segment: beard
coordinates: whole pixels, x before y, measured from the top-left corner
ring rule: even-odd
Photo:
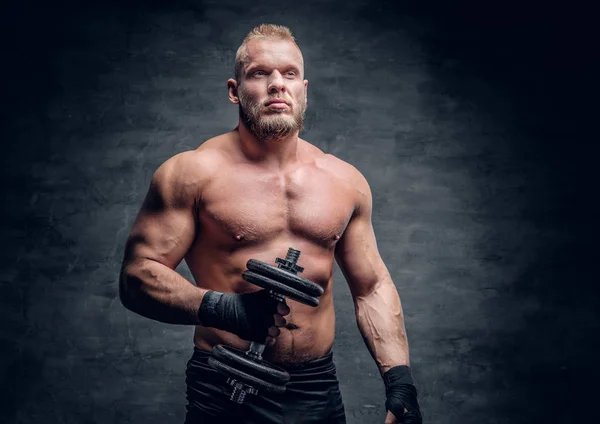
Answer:
[[[288,115],[284,110],[270,110],[266,114],[264,103],[251,96],[246,96],[242,89],[238,89],[239,107],[239,112],[241,120],[253,135],[260,140],[279,140],[303,129],[305,110],[306,112],[306,102],[304,96],[301,96],[299,101],[291,104],[292,116]]]

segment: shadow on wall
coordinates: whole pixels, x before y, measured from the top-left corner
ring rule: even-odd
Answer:
[[[596,215],[594,162],[598,149],[592,142],[591,102],[585,94],[592,81],[589,65],[592,60],[585,13],[572,4],[569,9],[553,10],[551,5],[510,2],[479,3],[473,1],[445,2],[422,1],[418,2],[376,2],[364,10],[365,17],[384,29],[403,28],[420,40],[427,51],[435,85],[421,88],[431,110],[438,110],[437,120],[461,120],[461,109],[445,111],[438,101],[451,99],[481,117],[480,138],[467,141],[479,155],[476,185],[490,196],[480,199],[479,207],[489,234],[484,236],[473,255],[506,274],[498,278],[498,284],[480,282],[495,293],[485,304],[486,315],[493,324],[480,339],[470,341],[465,361],[480,360],[483,368],[491,372],[490,387],[483,388],[495,414],[488,421],[521,423],[546,421],[583,422],[600,414],[594,408],[593,387],[599,376],[596,357],[600,346],[599,290],[594,284],[594,249],[592,232]],[[498,234],[497,229],[506,218],[522,225]],[[485,134],[486,128],[494,128],[495,134]]]
[[[137,8],[143,4],[146,11],[171,7],[168,1],[90,2],[59,1],[52,2],[4,2],[0,20],[0,38],[7,61],[3,69],[5,80],[5,100],[0,111],[3,121],[0,171],[4,180],[9,182],[3,190],[3,206],[0,216],[3,240],[0,261],[3,271],[0,281],[0,317],[3,323],[0,340],[0,393],[0,416],[11,423],[24,418],[18,413],[34,418],[41,404],[52,402],[48,397],[49,390],[60,390],[58,397],[63,396],[65,375],[52,365],[47,365],[46,356],[55,361],[74,349],[69,328],[61,328],[59,337],[56,327],[66,323],[56,314],[42,323],[36,307],[43,306],[47,310],[73,300],[62,286],[65,269],[70,272],[72,266],[83,267],[72,262],[77,254],[73,247],[75,243],[64,229],[73,212],[61,203],[64,198],[84,192],[92,197],[89,208],[98,206],[92,184],[87,173],[63,158],[71,143],[80,144],[82,139],[102,129],[102,122],[97,119],[100,102],[94,92],[103,92],[98,86],[100,77],[127,58],[112,53],[126,50],[127,39],[117,37],[144,26],[144,14]],[[202,15],[202,2],[187,2],[196,13]],[[76,403],[77,388],[70,384],[68,397]],[[70,112],[67,108],[77,106],[76,119],[69,121]],[[89,275],[99,270],[97,266],[83,269]],[[101,295],[107,297],[115,294],[106,292]]]

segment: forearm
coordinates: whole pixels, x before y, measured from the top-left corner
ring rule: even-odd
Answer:
[[[204,295],[208,291],[194,285],[181,276],[174,270],[156,261],[146,260],[124,266],[120,278],[120,297],[124,306],[132,311],[148,318],[167,323],[190,325],[199,325],[198,311]]]
[[[399,365],[410,365],[408,342],[404,322],[402,307],[398,293],[391,279],[379,282],[371,292],[364,296],[356,296],[354,300],[357,323],[362,336],[372,356],[376,362],[381,374],[393,367]]]

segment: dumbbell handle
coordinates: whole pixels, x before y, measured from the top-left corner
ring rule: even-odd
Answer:
[[[266,345],[262,343],[256,342],[251,342],[251,344],[246,354],[250,356],[258,359],[262,359],[262,355],[266,347]]]
[[[251,344],[246,354],[253,357],[258,359],[262,359],[262,355],[266,347],[264,343],[255,342],[251,342]],[[285,302],[285,296],[282,295],[271,290],[269,290],[270,295],[275,299],[280,302]]]
[[[301,252],[292,248],[289,248],[285,259],[277,258],[278,267],[286,270],[295,274],[304,270],[304,268],[300,267],[296,264]],[[262,359],[262,355],[266,347],[265,343],[252,342],[246,354],[257,359]],[[270,296],[280,302],[285,302],[285,296],[272,290],[269,290]]]

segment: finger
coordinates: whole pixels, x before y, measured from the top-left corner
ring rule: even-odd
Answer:
[[[276,327],[273,326],[268,329],[268,336],[275,338],[276,337],[280,335],[281,330],[277,327]]]
[[[267,337],[265,343],[266,345],[273,346],[275,343],[276,339],[272,337],[268,336]]]
[[[278,327],[282,327],[286,325],[287,322],[285,318],[284,319],[281,315],[275,314],[274,315],[274,325]]]
[[[277,306],[277,313],[280,315],[284,316],[289,314],[290,313],[290,309],[288,305],[284,302],[279,302]]]
[[[388,411],[386,416],[384,424],[397,424],[398,422],[394,414],[389,411]]]

